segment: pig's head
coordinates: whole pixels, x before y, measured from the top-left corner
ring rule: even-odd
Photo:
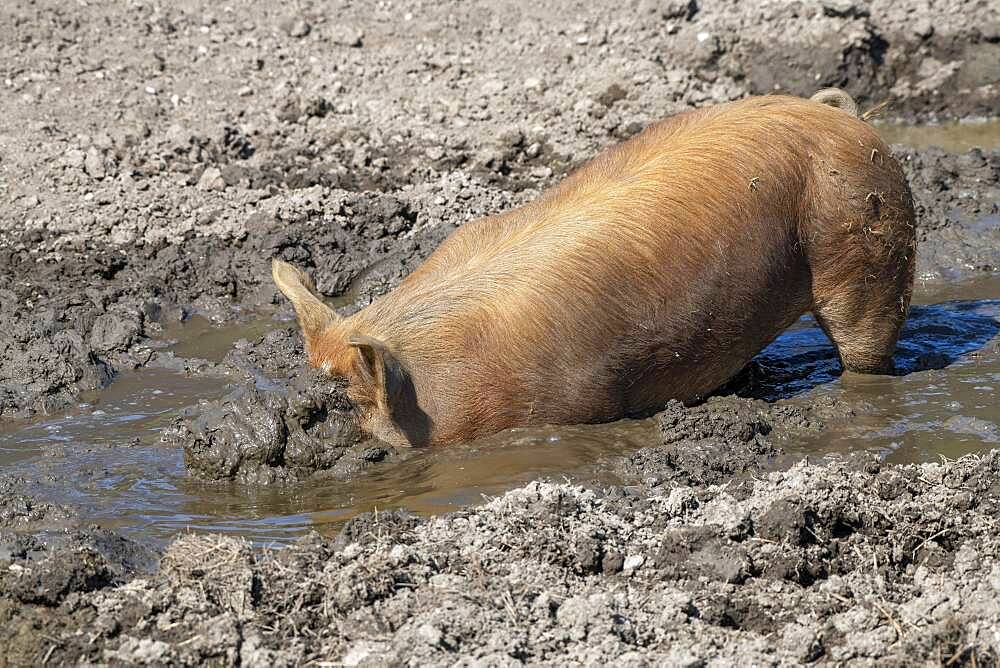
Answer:
[[[407,373],[386,342],[357,329],[349,319],[344,319],[323,302],[308,274],[280,260],[274,259],[272,263],[272,276],[278,288],[293,304],[302,332],[310,365],[346,382],[346,394],[354,409],[354,415],[362,432],[395,446],[426,444],[429,430],[427,417],[417,406],[413,385]]]

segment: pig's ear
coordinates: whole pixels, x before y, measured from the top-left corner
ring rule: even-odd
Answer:
[[[307,346],[311,344],[325,329],[339,320],[339,316],[321,300],[309,275],[293,266],[278,259],[272,259],[272,276],[277,287],[293,303]]]
[[[391,416],[399,400],[406,382],[406,377],[399,363],[384,342],[369,336],[353,335],[348,339],[348,344],[356,348],[358,355],[358,366],[362,382],[370,388],[372,396],[384,413]]]

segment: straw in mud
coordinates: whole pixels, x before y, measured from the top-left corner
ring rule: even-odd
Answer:
[[[243,619],[253,616],[254,574],[252,568],[255,560],[251,544],[245,539],[219,535],[188,534],[175,540],[167,549],[161,561],[161,570],[171,580],[182,586],[200,590],[207,599],[233,612]]]

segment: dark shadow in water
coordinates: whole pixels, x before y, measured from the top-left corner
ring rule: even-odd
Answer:
[[[919,371],[945,368],[963,355],[979,350],[1000,333],[1000,300],[960,300],[925,306],[913,306],[894,355],[897,376]],[[805,316],[797,325],[782,334],[754,359],[743,372],[721,390],[718,394],[731,394],[770,401],[796,396],[839,377],[842,371],[835,348],[811,316]]]

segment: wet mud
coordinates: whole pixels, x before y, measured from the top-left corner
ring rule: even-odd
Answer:
[[[696,665],[707,659],[789,665],[804,662],[962,662],[987,665],[996,660],[997,516],[997,452],[946,463],[884,467],[876,458],[793,467],[785,471],[711,484],[630,485],[602,491],[564,483],[532,482],[476,508],[428,520],[393,512],[358,516],[334,540],[313,536],[281,551],[255,551],[242,539],[214,534],[182,536],[165,549],[158,570],[121,584],[107,556],[80,548],[69,556],[64,547],[34,561],[13,560],[0,578],[5,657],[13,663],[53,660],[191,664],[296,665],[312,660],[334,660],[350,665],[474,662],[488,663],[617,661],[638,664]]]
[[[989,2],[830,2],[754,6],[732,2],[635,2],[624,7],[478,3],[222,6],[187,0],[167,6],[13,2],[0,13],[0,467],[0,665],[83,663],[293,665],[608,663],[631,665],[914,663],[987,666],[1000,660],[1000,572],[997,384],[1000,380],[1000,144],[995,131],[1000,63],[997,22]],[[460,224],[529,200],[600,149],[682,109],[778,90],[807,95],[824,85],[844,86],[868,108],[891,97],[880,127],[912,184],[919,225],[917,302],[896,354],[899,376],[841,378],[833,348],[808,316],[782,335],[719,395],[689,409],[673,404],[649,419],[605,425],[519,430],[445,450],[400,452],[360,439],[338,418],[345,408],[338,388],[307,370],[290,308],[270,282],[268,262],[274,256],[307,268],[330,303],[349,314],[392,288]]]
[[[973,119],[965,122],[956,121],[930,124],[877,123],[878,132],[888,144],[898,144],[918,148],[937,147],[950,153],[961,154],[973,149],[989,150],[1000,148],[1000,120]]]

